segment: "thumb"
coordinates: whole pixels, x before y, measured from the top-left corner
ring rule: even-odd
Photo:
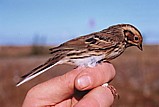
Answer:
[[[75,69],[61,76],[57,77],[54,78],[38,85],[32,88],[28,93],[24,101],[23,106],[24,107],[32,107],[36,105],[37,107],[49,105],[54,105],[70,97],[74,92],[74,81],[76,76],[80,73],[80,69]]]

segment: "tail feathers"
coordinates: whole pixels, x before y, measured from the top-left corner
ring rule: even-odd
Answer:
[[[58,62],[54,63],[46,63],[39,66],[34,69],[29,73],[21,77],[22,79],[15,85],[18,86],[19,86],[24,83],[34,78],[48,70],[54,66],[60,63]]]

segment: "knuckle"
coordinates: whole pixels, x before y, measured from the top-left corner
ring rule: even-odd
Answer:
[[[74,87],[74,83],[73,76],[70,74],[67,73],[59,77],[59,81],[63,82],[64,85],[65,83],[66,88],[70,90],[72,90]]]

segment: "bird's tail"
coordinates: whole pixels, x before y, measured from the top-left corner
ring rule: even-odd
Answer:
[[[54,66],[61,63],[59,62],[61,61],[56,61],[52,59],[49,59],[47,62],[37,67],[31,71],[27,74],[21,77],[21,80],[15,85],[18,86],[19,86],[24,83],[34,78],[48,70]]]

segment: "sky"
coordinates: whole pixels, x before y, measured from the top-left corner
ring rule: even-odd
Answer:
[[[141,32],[144,37],[144,44],[159,44],[159,0],[115,0],[64,0],[5,0],[0,0],[0,45],[23,45],[42,44],[51,45],[55,44],[59,44],[76,37],[84,35],[104,29],[112,25],[123,23],[127,23],[132,24],[138,28]]]

